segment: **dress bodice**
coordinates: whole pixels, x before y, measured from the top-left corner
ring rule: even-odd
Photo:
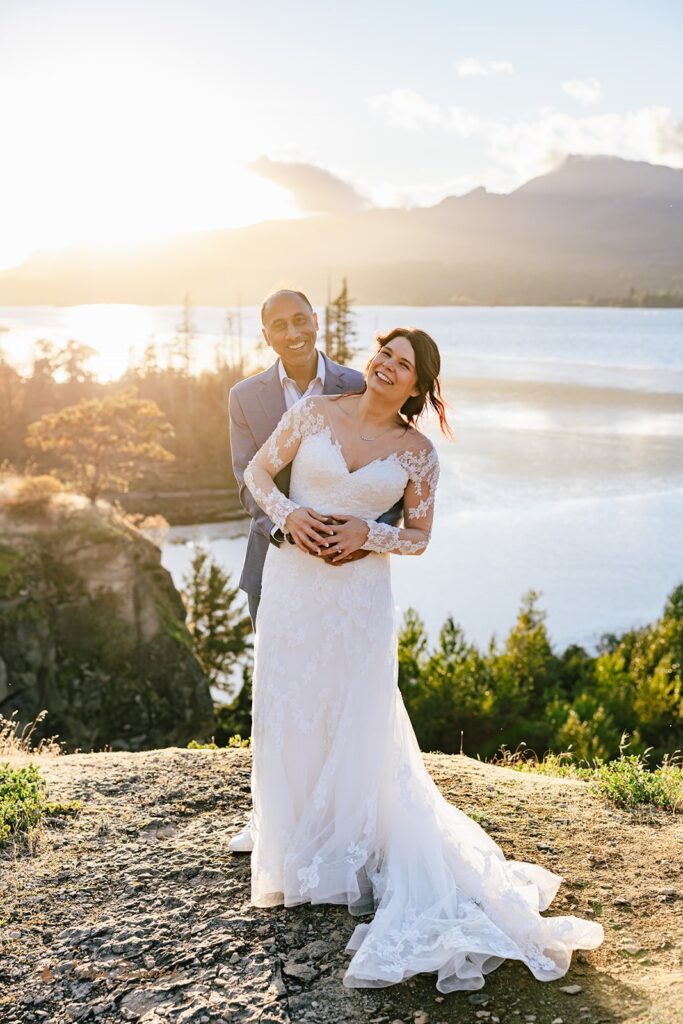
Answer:
[[[433,445],[421,436],[421,443],[374,459],[353,471],[348,469],[341,446],[334,436],[327,413],[330,396],[303,398],[287,411],[272,434],[246,467],[244,479],[256,501],[278,527],[284,531],[288,516],[298,508],[308,506],[321,513],[358,516],[368,524],[368,536],[363,549],[385,553],[419,554],[427,547],[431,530],[435,490],[439,474],[438,459]],[[406,528],[402,529],[377,520],[402,498]],[[289,496],[284,495],[274,484],[275,476],[288,462],[292,463]]]
[[[333,440],[329,428],[324,428],[303,438],[292,464],[290,486],[290,498],[298,504],[311,507],[322,513],[352,515],[375,520],[393,506],[403,495],[409,476],[408,471],[397,455],[376,459],[352,472],[348,468],[339,445]]]

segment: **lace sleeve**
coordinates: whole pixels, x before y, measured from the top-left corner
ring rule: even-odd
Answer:
[[[244,481],[257,503],[267,514],[275,525],[284,530],[286,520],[289,514],[300,506],[288,498],[274,483],[274,478],[281,469],[293,460],[303,437],[319,431],[324,425],[324,418],[316,409],[316,399],[311,397],[299,401],[283,415],[274,431],[249,462],[244,471]]]
[[[411,524],[406,528],[399,528],[384,523],[367,520],[369,533],[363,549],[376,552],[398,554],[421,554],[428,545],[431,534],[436,489],[439,477],[439,463],[436,451],[432,446],[416,451],[407,451],[400,456],[401,463],[408,473],[409,479],[404,494],[404,522]]]

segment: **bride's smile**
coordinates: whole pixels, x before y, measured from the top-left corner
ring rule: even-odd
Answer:
[[[391,389],[391,402],[399,408],[409,397],[419,395],[414,353],[410,343],[405,337],[397,337],[392,341],[380,347],[368,366],[367,375],[367,386],[369,392],[388,397],[387,392]]]

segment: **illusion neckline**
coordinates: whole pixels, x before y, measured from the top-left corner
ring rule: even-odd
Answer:
[[[330,425],[326,423],[326,429],[321,432],[327,439],[332,447],[338,454],[344,468],[349,476],[353,476],[372,465],[389,461],[395,459],[400,462],[398,451],[394,451],[385,456],[376,458],[352,470],[348,465],[340,442],[333,436],[333,432]]]

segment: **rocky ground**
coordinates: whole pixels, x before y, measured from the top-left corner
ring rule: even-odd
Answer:
[[[357,922],[344,908],[327,906],[257,909],[250,905],[250,858],[228,852],[228,839],[245,821],[249,808],[249,750],[194,751],[170,748],[148,752],[83,754],[36,758],[48,782],[51,800],[82,800],[82,811],[76,819],[54,819],[38,832],[33,851],[5,851],[0,860],[0,1021],[4,1024],[57,1024],[74,1021],[183,1022],[388,1024],[673,1024],[683,1020],[683,827],[680,817],[653,810],[631,813],[616,811],[579,781],[529,776],[458,756],[425,755],[426,764],[445,795],[489,830],[508,857],[541,863],[566,877],[548,915],[567,913],[600,918],[606,939],[596,951],[575,953],[569,973],[555,983],[539,983],[521,963],[509,960],[490,974],[481,992],[439,995],[432,974],[377,990],[344,989],[341,980],[350,956],[343,949]]]

